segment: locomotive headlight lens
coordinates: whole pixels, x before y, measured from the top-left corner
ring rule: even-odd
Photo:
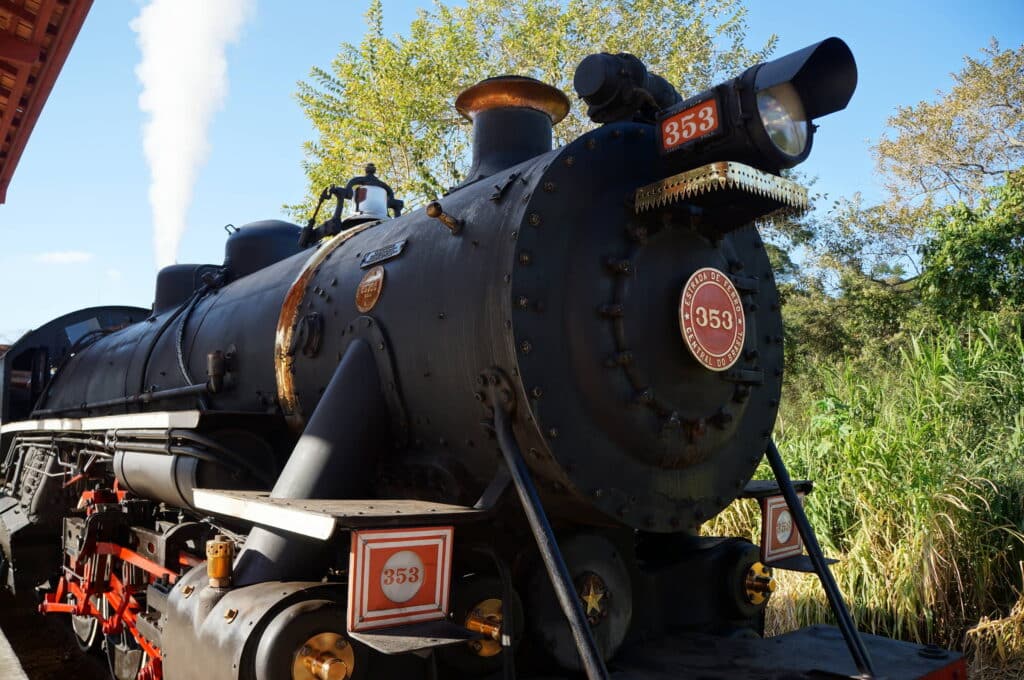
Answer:
[[[808,138],[808,123],[802,102],[794,86],[787,82],[757,92],[756,97],[757,107],[764,128],[773,144],[783,153],[795,157],[800,155],[806,149]]]

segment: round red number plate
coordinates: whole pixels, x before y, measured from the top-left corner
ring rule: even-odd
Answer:
[[[686,345],[700,364],[713,371],[724,371],[734,365],[739,358],[745,340],[745,322],[742,304],[737,290],[726,274],[714,268],[706,267],[697,270],[687,281],[682,292],[679,314],[681,332]]]

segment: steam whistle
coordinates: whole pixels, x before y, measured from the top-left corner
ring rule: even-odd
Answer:
[[[322,191],[313,214],[302,231],[299,242],[300,247],[306,247],[315,243],[326,237],[336,235],[359,224],[369,221],[378,221],[400,216],[404,205],[403,201],[395,198],[394,193],[390,186],[376,177],[376,166],[371,162],[365,166],[364,175],[350,179],[344,187],[332,184]],[[333,215],[317,227],[316,223],[317,217],[324,204],[333,197],[336,201]],[[342,220],[345,199],[354,200],[354,212]]]

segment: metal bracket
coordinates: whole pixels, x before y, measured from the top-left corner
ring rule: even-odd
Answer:
[[[513,172],[500,184],[494,184],[494,191],[489,197],[490,200],[496,202],[500,202],[506,192],[522,174],[518,172]]]

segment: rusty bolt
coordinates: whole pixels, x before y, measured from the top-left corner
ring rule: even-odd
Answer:
[[[525,354],[529,354],[532,350],[532,343],[527,340],[523,340],[520,344],[521,351]]]
[[[631,269],[631,264],[630,260],[626,259],[621,260],[613,258],[608,258],[606,261],[606,265],[610,273],[618,275],[625,275],[630,273]]]
[[[598,309],[599,314],[608,318],[618,318],[623,316],[624,310],[621,304],[614,303],[612,304],[607,304],[601,305]]]
[[[238,609],[227,609],[224,614],[224,620],[228,623],[233,622],[237,617],[238,613]]]
[[[528,217],[528,222],[531,226],[535,226],[535,227],[540,225],[542,220],[540,214],[533,212]]]

